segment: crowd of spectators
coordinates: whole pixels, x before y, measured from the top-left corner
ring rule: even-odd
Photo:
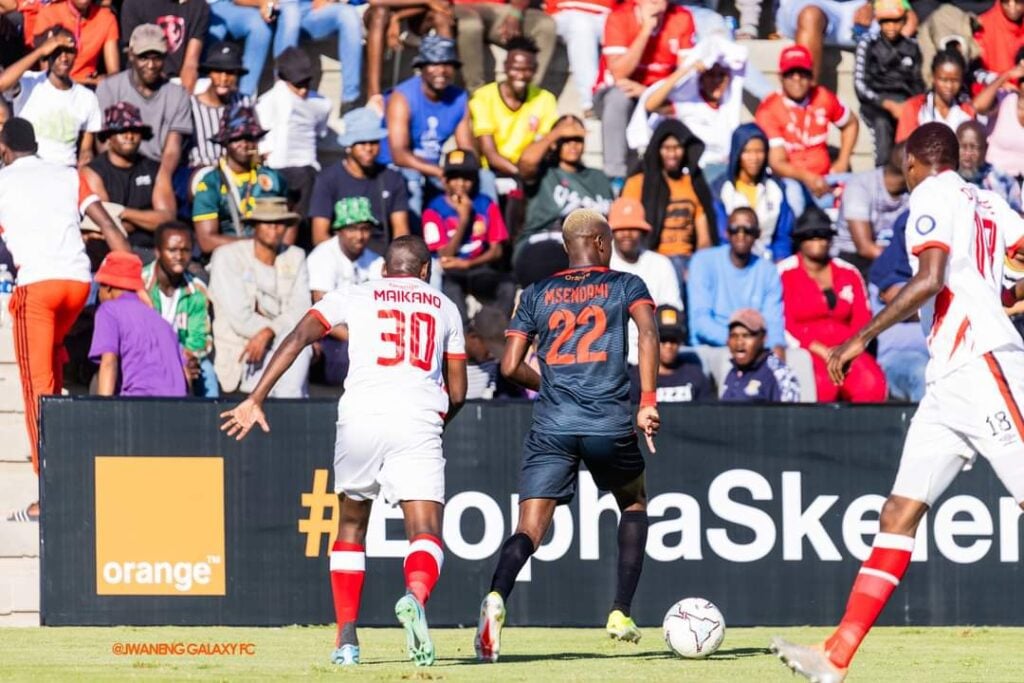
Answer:
[[[58,361],[65,335],[84,335],[96,393],[216,396],[251,389],[277,344],[309,305],[327,292],[379,277],[381,254],[393,237],[421,234],[435,257],[431,282],[454,299],[465,321],[479,397],[521,395],[497,376],[501,322],[511,314],[517,290],[566,267],[559,224],[573,208],[593,208],[607,215],[616,240],[612,267],[642,276],[659,307],[665,400],[795,401],[801,392],[786,357],[803,348],[819,400],[877,401],[921,396],[925,337],[909,322],[882,337],[874,354],[860,358],[842,388],[829,383],[823,360],[909,277],[902,245],[908,192],[901,171],[902,141],[923,122],[940,121],[957,131],[961,174],[967,181],[1000,194],[1019,212],[1024,168],[1024,4],[1019,0],[937,3],[900,0],[779,0],[775,17],[762,17],[762,1],[744,0],[724,14],[697,0],[368,0],[178,0],[0,0],[7,44],[0,45],[0,125],[14,127],[0,138],[0,213],[7,245],[1,257],[20,268],[19,288],[63,278],[29,263],[77,245],[38,246],[11,222],[37,219],[64,227],[69,204],[13,190],[42,175],[54,196],[78,197],[82,250],[91,262],[92,292],[58,304],[27,296],[50,320],[44,338]],[[343,327],[315,346],[277,387],[278,396],[306,396],[311,376],[317,385],[342,386],[347,368],[347,334]],[[853,51],[857,110],[821,82],[826,45]],[[750,62],[749,38],[768,37],[772,21],[783,42],[774,85]],[[560,94],[544,88],[559,38],[565,45],[576,110],[560,111]],[[687,346],[722,348],[730,367],[714,388]],[[341,61],[341,91],[337,102],[319,92],[319,52]],[[863,135],[872,137],[874,169],[850,174],[854,150]],[[387,83],[385,62],[412,54],[413,75]],[[61,385],[26,370],[27,400]],[[601,140],[601,168],[585,166],[588,140]],[[149,383],[136,381],[148,363],[164,367]],[[138,326],[163,326],[175,334],[139,334]],[[165,353],[170,338],[177,338],[179,353]],[[13,203],[35,201],[30,215]],[[741,122],[753,100],[753,122]],[[490,46],[504,49],[496,65]],[[827,146],[834,127],[839,148]]]

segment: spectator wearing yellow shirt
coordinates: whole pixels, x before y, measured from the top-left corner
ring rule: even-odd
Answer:
[[[522,153],[528,146],[548,133],[558,118],[556,96],[552,93],[532,84],[538,65],[538,48],[531,38],[520,36],[507,41],[507,57],[504,62],[505,80],[492,82],[478,89],[470,99],[469,106],[473,130],[487,167],[498,177],[497,186],[499,194],[506,196],[506,220],[514,231],[521,224],[522,205],[522,186],[517,164]]]
[[[557,99],[553,93],[532,84],[537,68],[537,45],[529,38],[522,36],[509,40],[504,66],[505,81],[493,82],[478,89],[471,98],[469,105],[473,129],[488,166],[499,176],[515,177],[519,174],[516,165],[525,148],[550,131],[557,118]]]

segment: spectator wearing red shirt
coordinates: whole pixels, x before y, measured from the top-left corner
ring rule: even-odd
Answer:
[[[647,87],[668,76],[674,71],[679,60],[679,51],[693,47],[694,23],[691,13],[683,7],[668,4],[667,0],[628,0],[611,11],[606,23],[602,51],[602,72],[595,97],[595,103],[602,122],[602,137],[605,172],[619,188],[627,172],[627,152],[626,129],[639,97]]]
[[[442,271],[442,290],[457,306],[464,322],[468,321],[466,297],[469,293],[482,302],[498,304],[507,314],[511,312],[515,288],[491,267],[502,257],[504,243],[510,238],[500,209],[492,199],[478,192],[480,163],[473,152],[457,149],[446,154],[443,164],[444,194],[435,197],[423,212],[423,236],[428,248],[439,260]]]
[[[831,193],[831,186],[825,176],[830,173],[843,173],[849,171],[851,157],[859,131],[858,120],[833,92],[823,86],[815,84],[812,74],[814,64],[809,49],[800,45],[792,45],[781,52],[779,66],[782,91],[773,93],[763,100],[755,113],[755,121],[769,138],[769,165],[776,176],[784,179],[787,200],[798,217],[807,203],[807,191],[819,198]],[[841,130],[841,146],[836,160],[831,163],[826,143],[830,123]]]
[[[991,8],[977,17],[981,28],[973,35],[980,48],[980,68],[988,74],[975,74],[986,82],[1011,69],[1016,66],[1015,59],[1016,54],[1024,45],[1024,0],[998,0]]]
[[[36,21],[38,26],[47,28],[54,25],[62,25],[74,34],[78,50],[71,73],[72,80],[83,85],[97,85],[103,77],[99,69],[99,60],[102,55],[104,67],[103,74],[113,74],[121,71],[118,22],[110,8],[101,6],[94,0],[65,0],[41,6]]]
[[[940,121],[955,131],[961,124],[974,119],[976,114],[970,98],[964,87],[964,76],[966,72],[966,63],[960,53],[954,50],[942,50],[935,55],[931,63],[932,88],[927,91],[909,99],[905,102],[898,120],[895,136],[895,143],[905,142],[913,131],[925,123]]]
[[[870,320],[871,314],[864,282],[856,268],[843,260],[829,257],[830,243],[835,233],[826,214],[813,205],[801,217],[793,233],[797,253],[779,263],[782,286],[786,333],[811,353],[819,402],[847,401],[856,402],[883,402],[887,397],[887,388],[884,373],[871,355],[863,354],[853,362],[842,385],[836,386],[828,376],[827,359],[831,349],[845,342]]]
[[[488,44],[503,46],[511,39],[521,35],[531,38],[538,47],[536,72],[533,83],[542,83],[554,52],[557,36],[554,20],[542,10],[530,7],[530,0],[453,0],[454,12],[457,23],[457,46],[459,55],[463,55],[462,74],[466,89],[471,93],[493,79],[485,74],[485,56],[489,51]]]

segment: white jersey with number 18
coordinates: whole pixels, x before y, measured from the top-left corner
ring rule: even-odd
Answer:
[[[929,248],[942,248],[948,255],[944,287],[920,312],[931,357],[926,373],[927,382],[934,382],[971,360],[999,348],[1024,349],[1021,337],[1010,322],[1001,304],[1003,271],[1006,255],[1024,244],[1024,221],[997,195],[968,184],[955,171],[947,171],[921,181],[911,194],[906,233],[907,250],[912,270],[916,275],[919,267],[918,254]]]
[[[343,323],[348,325],[349,369],[339,407],[342,413],[377,414],[427,411],[442,414],[447,412],[449,403],[442,374],[444,358],[465,358],[465,344],[461,319],[456,306],[442,293],[415,277],[390,277],[330,292],[314,305],[310,313],[319,319],[328,330]]]

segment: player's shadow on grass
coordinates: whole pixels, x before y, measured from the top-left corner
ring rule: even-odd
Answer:
[[[559,652],[543,654],[502,654],[499,661],[503,663],[522,662],[565,661],[604,659],[616,659],[625,658],[637,660],[654,660],[671,658],[675,656],[668,652],[641,652],[608,654],[591,652],[578,653],[568,652]],[[462,663],[476,665],[478,660],[474,659],[461,659]]]

